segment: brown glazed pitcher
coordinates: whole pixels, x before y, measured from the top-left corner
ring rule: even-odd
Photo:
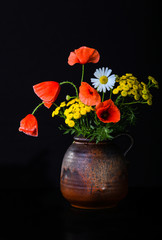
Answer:
[[[124,154],[123,154],[119,148],[112,140],[100,142],[96,144],[95,142],[91,142],[87,139],[84,138],[74,137],[74,141],[67,150],[64,156],[61,169],[60,186],[62,194],[67,201],[74,207],[86,209],[93,209],[110,208],[116,206],[118,202],[124,198],[127,194],[128,190],[128,181],[127,164],[125,158],[125,156],[132,146],[133,144],[133,138],[128,134],[122,134],[117,136],[118,137],[124,135],[128,136],[131,140],[131,144]]]

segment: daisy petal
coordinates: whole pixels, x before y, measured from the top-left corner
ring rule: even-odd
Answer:
[[[109,80],[108,80],[110,84],[114,84],[115,83],[115,79],[113,78],[109,78]]]
[[[105,75],[105,71],[103,66],[102,69],[102,75]]]
[[[102,85],[104,86],[102,87],[103,89],[104,94],[106,91],[106,85]]]
[[[102,69],[101,68],[97,69],[99,70],[100,76],[102,76]]]
[[[112,89],[114,87],[115,83],[116,75],[114,74],[110,75],[112,71],[112,70],[107,67],[101,67],[103,68],[99,68],[94,72],[94,76],[97,78],[91,78],[92,85],[100,92],[104,91],[103,92],[105,93],[107,89],[109,92],[111,88]],[[105,84],[101,82],[100,83],[100,78],[102,77],[106,77],[108,78],[108,82]]]
[[[106,87],[108,91],[110,90],[109,86],[110,85],[106,84]]]
[[[106,76],[108,77],[111,73],[112,71],[113,70],[109,69]]]
[[[113,75],[109,76],[109,79],[115,79],[116,78],[115,74],[111,74]]]
[[[91,82],[95,82],[99,80],[96,78],[91,78]]]
[[[95,83],[93,84],[94,88],[98,88],[99,84],[100,83]]]
[[[102,85],[99,85],[100,86],[96,89],[100,92],[102,92]]]
[[[108,71],[108,67],[106,67],[105,70],[105,76],[107,76]]]
[[[99,71],[97,70],[99,69],[97,69],[94,74],[94,75],[96,78],[100,78],[101,76]]]

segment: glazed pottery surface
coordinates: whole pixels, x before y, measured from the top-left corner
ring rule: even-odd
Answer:
[[[80,208],[89,209],[93,209],[108,208],[116,206],[117,203],[127,195],[128,187],[128,182],[127,165],[123,154],[119,149],[112,141],[108,141],[100,142],[97,144],[94,142],[90,142],[83,138],[79,138],[75,137],[73,142],[66,152],[64,156],[61,169],[60,184],[61,191],[64,198],[68,200],[72,206]]]

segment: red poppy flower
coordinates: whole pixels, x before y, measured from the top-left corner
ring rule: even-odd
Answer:
[[[68,64],[72,66],[73,65],[77,63],[84,64],[92,62],[93,63],[97,63],[99,61],[100,57],[100,56],[97,50],[95,50],[95,49],[83,46],[78,49],[74,50],[74,52],[71,52],[68,59]]]
[[[119,121],[120,119],[120,111],[111,99],[110,99],[108,100],[107,100],[103,102],[98,104],[96,108],[96,113],[98,117],[100,120],[101,121],[105,123],[109,123],[111,122],[115,123]]]
[[[33,86],[34,91],[39,98],[43,101],[45,106],[48,108],[50,108],[52,104],[57,98],[60,91],[60,86],[58,82],[50,81],[45,81],[47,82],[42,82],[37,84]]]
[[[100,101],[101,103],[101,98],[97,91],[87,83],[86,82],[82,82],[80,87],[79,90],[79,97],[82,102],[86,105],[93,106],[99,104]]]
[[[34,115],[30,114],[28,114],[25,118],[21,120],[19,129],[20,133],[21,131],[28,135],[37,137],[38,135],[38,124],[37,120]]]

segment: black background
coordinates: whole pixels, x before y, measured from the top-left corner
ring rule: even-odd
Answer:
[[[1,4],[0,17],[1,21],[0,30],[0,74],[1,92],[0,96],[1,110],[0,124],[1,130],[0,175],[0,189],[53,188],[58,187],[61,163],[64,153],[72,141],[72,136],[64,135],[58,129],[60,119],[51,117],[52,109],[41,108],[36,114],[39,126],[39,138],[34,138],[18,132],[20,120],[33,110],[40,101],[33,91],[32,86],[42,81],[51,80],[60,82],[68,80],[75,82],[79,87],[81,74],[81,67],[78,63],[72,67],[68,65],[67,60],[70,52],[81,46],[93,47],[99,51],[101,58],[97,64],[86,64],[85,69],[85,81],[89,82],[96,68],[107,66],[112,69],[115,74],[122,75],[129,71],[143,81],[149,75],[156,77],[161,87],[161,71],[160,58],[161,42],[160,1],[85,1],[60,1],[56,3],[35,2],[31,3],[25,2],[13,2]],[[131,163],[129,169],[129,186],[162,186],[161,169],[162,165],[160,144],[161,134],[161,119],[160,115],[161,105],[160,90],[154,92],[153,107],[145,106],[141,108],[141,112],[136,126],[130,130],[135,142],[134,146],[127,156]],[[63,100],[67,94],[74,94],[73,88],[63,85],[57,103]],[[126,139],[124,143],[126,148],[129,143]]]

